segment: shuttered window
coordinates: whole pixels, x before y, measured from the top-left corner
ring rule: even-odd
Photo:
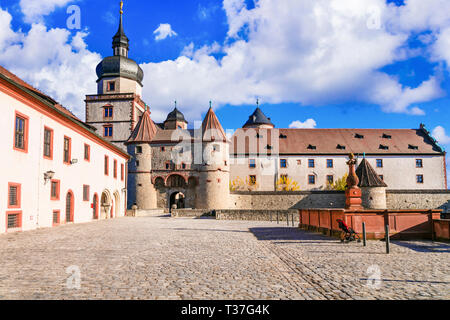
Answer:
[[[60,182],[57,180],[52,180],[51,183],[51,200],[59,200],[60,196]]]
[[[104,173],[105,175],[109,175],[109,157],[107,156],[105,156],[104,165]]]
[[[60,224],[60,212],[56,210],[54,211],[53,212],[53,225],[57,225]]]
[[[88,185],[84,185],[83,188],[83,201],[89,201],[90,197],[90,187]]]
[[[53,154],[52,156],[53,131],[47,128],[45,128],[44,133],[44,157],[48,158],[52,158]]]
[[[68,193],[66,197],[66,222],[73,222],[72,209],[72,194],[70,193]]]
[[[84,146],[84,158],[86,161],[90,161],[90,146],[86,144]]]
[[[63,157],[64,163],[70,163],[71,154],[71,139],[67,137],[64,137],[64,147],[63,151],[64,153]]]
[[[14,144],[15,148],[21,150],[26,151],[27,144],[26,143],[26,123],[27,119],[24,117],[17,115],[16,114],[15,123],[15,139]]]

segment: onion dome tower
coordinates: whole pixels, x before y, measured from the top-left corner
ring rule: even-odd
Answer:
[[[157,209],[157,193],[151,181],[152,163],[152,150],[150,143],[157,133],[158,129],[157,127],[150,117],[150,112],[147,107],[146,110],[143,114],[130,137],[126,143],[128,153],[133,156],[128,177],[128,185],[129,192],[128,196],[130,208],[135,203],[139,209],[144,210]]]
[[[144,75],[143,71],[135,61],[128,58],[129,48],[129,40],[124,31],[123,22],[123,3],[121,0],[120,15],[120,21],[117,33],[114,35],[112,44],[113,52],[113,56],[107,57],[100,62],[96,68],[98,88],[98,94],[131,93],[135,93],[140,96],[142,96],[142,83]]]
[[[243,128],[258,128],[271,129],[275,127],[273,123],[272,124],[271,119],[266,116],[259,107],[259,100],[257,100],[257,107],[253,114],[249,117],[248,121],[244,124]]]
[[[229,181],[230,177],[229,156],[229,143],[225,133],[219,121],[212,108],[210,102],[210,107],[202,123],[202,132],[203,162],[199,169],[199,179],[198,192],[203,196],[196,199],[196,208],[203,209],[225,209],[229,207]]]
[[[184,115],[178,110],[176,104],[176,100],[175,103],[175,107],[173,111],[168,114],[167,118],[164,122],[164,128],[167,130],[171,130],[180,129],[184,130],[187,129],[187,125],[188,123],[185,119]]]
[[[387,209],[386,196],[386,192],[387,184],[382,180],[380,178],[369,162],[365,157],[356,170],[356,174],[359,179],[359,186],[362,192],[362,204],[364,208],[369,209]]]

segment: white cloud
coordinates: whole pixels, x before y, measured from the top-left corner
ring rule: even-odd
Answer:
[[[170,24],[160,24],[158,28],[152,33],[155,34],[155,40],[158,41],[166,39],[168,37],[172,37],[177,36],[177,34],[172,28]]]
[[[442,127],[442,126],[438,126],[434,128],[432,132],[432,136],[438,141],[438,143],[445,145],[450,144],[450,136],[447,136],[445,128]]]
[[[38,0],[40,1],[34,0],[20,0],[20,8],[24,15],[25,22],[29,23],[33,23],[42,22],[42,18],[47,15],[54,11],[57,7],[61,7],[66,5],[71,2],[75,2],[77,0]]]
[[[289,126],[289,128],[308,129],[315,128],[317,125],[316,121],[313,119],[307,119],[305,122],[297,121],[292,122]]]
[[[407,40],[411,34],[410,30],[445,24],[447,20],[440,13],[436,23],[431,12],[425,13],[421,24],[415,24],[410,12],[429,10],[419,1],[408,1],[402,10],[381,0],[285,0],[281,6],[277,0],[260,0],[255,8],[248,10],[244,0],[224,0],[223,5],[228,21],[228,39],[215,49],[221,51],[223,57],[215,59],[209,47],[195,48],[193,42],[185,48],[179,58],[158,63],[145,63],[141,65],[146,73],[144,95],[152,98],[153,107],[162,111],[169,111],[166,103],[176,97],[182,97],[188,113],[194,116],[205,110],[204,104],[211,98],[220,105],[227,104],[236,105],[253,103],[255,95],[270,103],[295,102],[305,104],[322,105],[352,101],[380,105],[384,112],[406,113],[413,115],[425,115],[419,104],[441,97],[444,93],[440,86],[440,77],[432,76],[416,87],[403,86],[396,77],[379,71],[382,67],[418,54],[417,50],[407,49]],[[379,29],[367,27],[373,6],[379,8],[381,25]],[[443,1],[431,0],[430,8],[434,8]]]
[[[11,16],[7,12],[0,9],[0,64],[23,79],[60,102],[82,119],[84,119],[84,104],[85,94],[96,94],[96,80],[95,69],[97,64],[101,60],[101,56],[88,50],[84,39],[88,34],[84,32],[78,32],[73,36],[68,30],[59,28],[47,29],[43,24],[33,24],[28,33],[14,32],[11,27]]]

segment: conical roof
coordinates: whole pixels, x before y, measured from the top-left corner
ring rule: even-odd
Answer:
[[[368,159],[364,158],[358,167],[356,171],[356,173],[359,179],[359,187],[387,187],[386,183],[380,179],[377,173],[376,172],[367,160]]]
[[[169,113],[165,122],[170,121],[181,121],[187,123],[183,114],[175,106],[175,109],[171,112]]]
[[[157,127],[150,117],[150,111],[147,109],[142,116],[139,121],[130,137],[127,142],[127,144],[148,143],[152,141],[155,136],[157,132]]]
[[[202,125],[203,141],[222,141],[226,142],[227,138],[225,133],[219,121],[212,108],[210,107],[203,121]]]
[[[269,125],[274,126],[270,119],[266,117],[266,116],[259,107],[257,107],[253,114],[249,117],[249,120],[245,123],[244,128],[249,126],[258,125]]]

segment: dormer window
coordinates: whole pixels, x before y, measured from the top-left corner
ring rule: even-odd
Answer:
[[[389,147],[384,145],[380,144],[379,149],[382,150],[389,150]]]
[[[287,136],[283,134],[280,134],[279,138],[282,139],[287,139]]]
[[[315,150],[318,148],[316,146],[309,144],[311,145],[308,145],[307,149],[311,150]]]
[[[340,150],[345,150],[346,148],[346,146],[338,144],[336,148]]]
[[[260,139],[258,138],[263,138],[263,136],[258,133],[256,134],[256,138]]]
[[[364,139],[364,135],[363,135],[356,133],[355,136],[355,138],[360,139]]]
[[[418,146],[413,145],[409,144],[408,148],[412,150],[418,150]]]
[[[392,136],[384,133],[383,134],[382,138],[385,139],[392,139]]]

